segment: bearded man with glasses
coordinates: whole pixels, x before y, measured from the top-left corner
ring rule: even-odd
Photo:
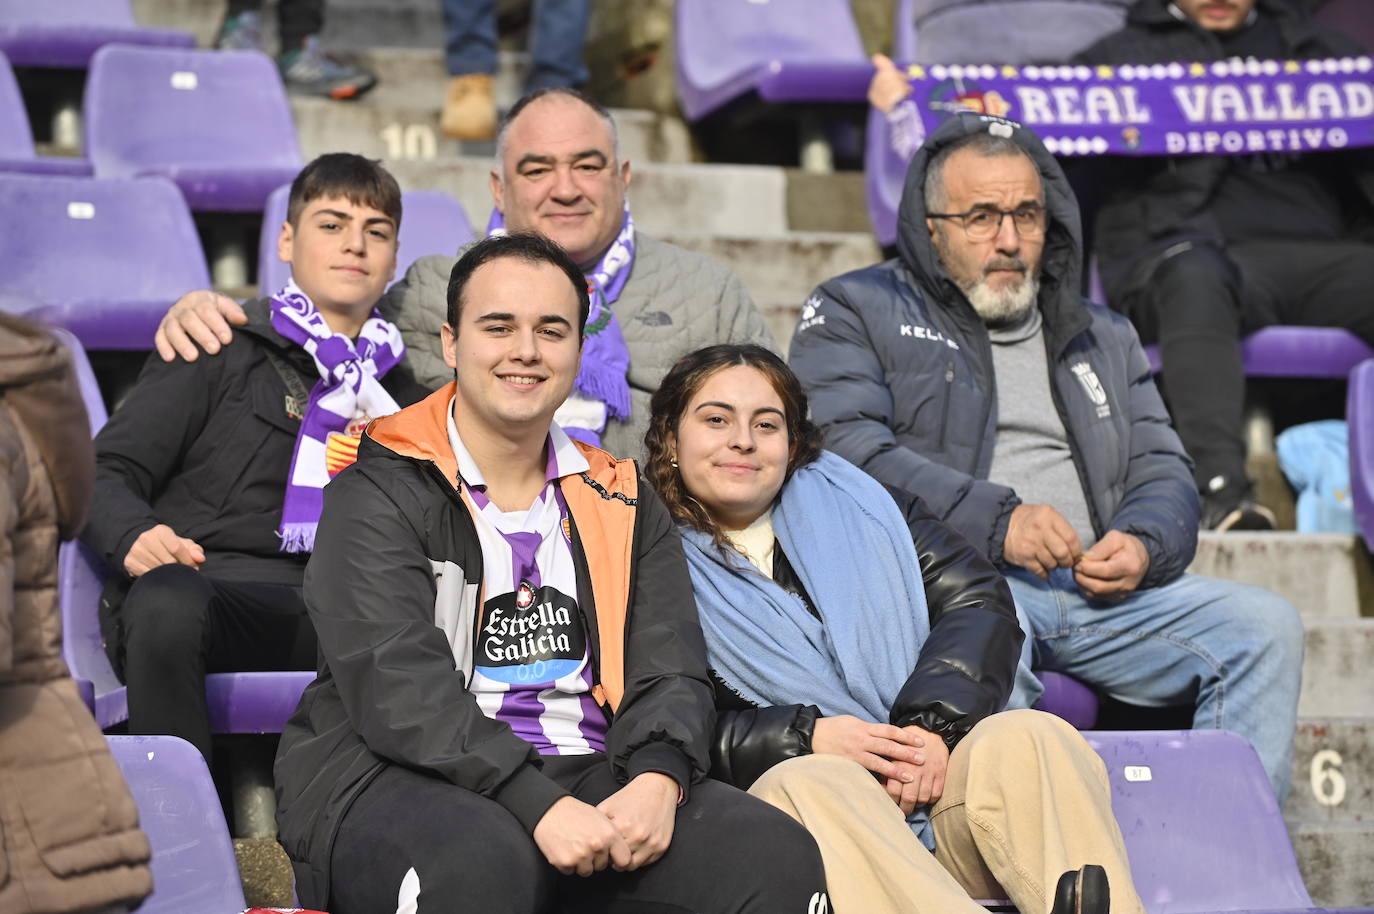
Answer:
[[[1145,706],[1192,705],[1194,727],[1235,730],[1253,742],[1281,803],[1288,788],[1303,646],[1302,623],[1290,602],[1259,588],[1184,574],[1196,548],[1200,504],[1188,458],[1169,420],[1138,338],[1126,318],[1086,302],[1078,293],[1083,251],[1077,203],[1059,166],[1032,131],[1000,118],[970,114],[953,117],[930,136],[910,165],[899,215],[896,259],[826,281],[809,300],[790,346],[790,363],[809,392],[813,420],[825,430],[827,446],[890,487],[915,494],[1004,570],[1027,636],[1010,707],[1033,707],[1043,689],[1030,668],[1060,670],[1119,700]]]

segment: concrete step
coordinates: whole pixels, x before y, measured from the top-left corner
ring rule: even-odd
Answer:
[[[767,166],[648,163],[634,169],[630,194],[637,227],[659,236],[672,232],[740,236],[776,236],[786,234],[786,177],[783,169]],[[492,203],[487,185],[491,162],[490,157],[439,157],[428,161],[387,159],[387,164],[405,189],[437,189],[452,194],[462,202],[474,223],[483,223]]]
[[[1364,606],[1374,607],[1374,574],[1367,551],[1359,537],[1343,534],[1303,534],[1279,532],[1254,533],[1233,532],[1223,534],[1203,533],[1190,572],[1262,586],[1284,596],[1296,605],[1305,618],[1354,618],[1362,615]]]
[[[1302,824],[1289,829],[1306,887],[1315,904],[1325,907],[1354,907],[1374,904],[1374,823],[1356,822],[1350,823]]]
[[[1293,782],[1284,810],[1284,815],[1290,826],[1338,822],[1374,823],[1374,716],[1304,718],[1299,721],[1294,740]]]
[[[1306,619],[1306,650],[1298,712],[1301,717],[1364,717],[1371,714],[1371,698],[1374,694],[1374,619]]]
[[[429,160],[439,157],[469,156],[489,161],[494,152],[494,142],[464,143],[444,136],[437,128],[444,94],[442,84],[434,92],[377,90],[357,102],[339,102],[318,98],[292,97],[291,102],[303,156],[308,160],[324,152],[345,151],[392,160]],[[613,110],[622,154],[635,167],[648,162],[691,162],[691,143],[686,127],[680,120],[631,109]]]

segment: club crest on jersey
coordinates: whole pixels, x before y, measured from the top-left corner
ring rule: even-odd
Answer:
[[[560,526],[566,541],[571,545],[571,534],[570,519],[565,516],[561,521]]]
[[[535,593],[534,589],[529,582],[522,581],[517,590],[515,596],[515,603],[518,608],[523,609],[527,608],[533,604]]]
[[[1111,412],[1106,392],[1090,363],[1084,361],[1071,365],[1071,370],[1082,384],[1095,407],[1097,416],[1103,418],[1110,416]]]

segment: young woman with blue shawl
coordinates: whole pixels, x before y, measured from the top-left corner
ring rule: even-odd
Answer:
[[[1001,711],[1007,701],[1022,639],[1009,592],[993,565],[912,497],[891,491],[821,446],[799,382],[779,357],[755,345],[719,345],[688,354],[669,371],[653,399],[646,473],[680,524],[717,690],[718,726],[712,774],[775,804],[808,827],[821,848],[836,909],[871,912],[982,912],[973,898],[1009,897],[1022,912],[1143,914],[1115,820],[1104,765],[1078,733],[1060,719],[1035,711]]]

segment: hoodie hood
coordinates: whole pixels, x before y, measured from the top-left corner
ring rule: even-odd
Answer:
[[[927,226],[923,189],[929,163],[939,151],[968,135],[987,132],[1010,138],[1028,154],[1037,167],[1044,189],[1049,221],[1039,271],[1040,286],[1039,305],[1049,326],[1059,326],[1072,308],[1077,309],[1083,300],[1079,292],[1082,263],[1082,234],[1078,203],[1061,168],[1034,132],[1009,119],[963,112],[949,118],[931,134],[917,152],[909,168],[898,213],[897,242],[898,256],[934,305],[965,310],[970,319],[978,321],[965,296],[941,262]]]
[[[35,324],[13,316],[0,314],[0,402],[11,409],[33,438],[52,481],[57,504],[59,529],[63,538],[72,538],[83,524],[93,487],[94,451],[88,419],[69,352],[56,337]]]

